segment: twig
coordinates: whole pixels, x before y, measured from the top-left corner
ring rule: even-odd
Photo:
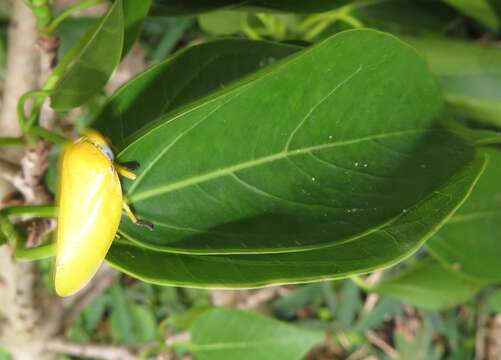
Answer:
[[[253,290],[212,290],[210,293],[212,303],[217,306],[230,306],[242,309],[250,309],[255,308],[279,296],[287,295],[291,290],[284,286],[274,286],[265,288]]]
[[[475,360],[481,360],[485,359],[486,351],[486,338],[487,334],[486,323],[488,315],[485,306],[484,298],[480,297],[478,301],[477,324],[476,336],[475,343]]]
[[[370,349],[368,345],[363,345],[357,350],[349,355],[346,359],[347,360],[358,360],[365,359]]]
[[[88,343],[84,344],[68,342],[61,339],[58,339],[47,342],[46,347],[47,350],[60,353],[87,358],[95,358],[109,360],[133,360],[137,359],[137,355],[135,355],[135,351],[123,346],[116,346],[96,344]]]
[[[365,331],[365,335],[368,341],[375,346],[379,348],[390,358],[394,360],[399,360],[400,356],[398,352],[381,338],[377,335],[377,333],[371,330]]]
[[[501,359],[501,315],[494,315],[491,321],[490,327],[489,338],[489,349],[487,355],[487,359],[490,360]]]
[[[378,301],[380,296],[376,293],[369,293],[366,299],[362,310],[362,314],[366,314],[370,312],[374,307]],[[382,273],[380,270],[379,272],[375,272],[368,276],[365,280],[367,284],[373,285],[377,283],[381,278],[382,277]]]

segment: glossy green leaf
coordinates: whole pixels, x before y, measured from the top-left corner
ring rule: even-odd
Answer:
[[[404,40],[409,42],[425,57],[444,90],[446,99],[456,114],[466,117],[474,118],[492,124],[501,126],[501,48],[493,44],[479,44],[443,38],[419,37],[405,37]]]
[[[472,297],[476,292],[480,290],[483,284],[475,280],[469,279],[454,271],[443,266],[433,259],[420,260],[420,261],[398,275],[376,284],[372,290],[376,292],[393,296],[405,303],[427,309],[443,309],[453,307],[466,301]]]
[[[272,252],[298,251],[328,246],[356,239],[395,221],[410,207],[425,199],[472,159],[474,149],[458,137],[440,129],[437,123],[442,107],[441,96],[424,63],[413,50],[391,36],[371,30],[356,30],[342,33],[300,53],[266,68],[241,82],[162,117],[134,135],[117,158],[121,161],[138,161],[141,165],[134,182],[123,182],[126,194],[140,216],[156,225],[153,231],[138,227],[124,219],[119,232],[127,238],[151,249],[197,254]]]
[[[398,34],[410,34],[414,35],[419,34],[443,33],[447,30],[450,31],[459,25],[457,12],[452,9],[440,1],[393,0],[387,0],[383,1],[369,1],[365,2],[361,1],[357,4],[353,4],[350,14],[363,24],[366,27],[371,27]]]
[[[395,222],[359,239],[342,244],[321,249],[301,252],[274,254],[208,255],[188,255],[160,252],[116,241],[108,254],[107,259],[112,265],[125,272],[144,281],[164,285],[173,285],[226,288],[253,287],[274,284],[303,282],[324,279],[335,279],[368,272],[395,264],[415,251],[442,226],[467,197],[481,174],[485,166],[485,159],[479,156],[444,186],[436,191],[422,203],[406,212]]]
[[[91,98],[94,94],[101,90],[118,64],[121,56],[124,32],[124,24],[122,4],[122,0],[116,0],[99,22],[71,49],[67,53],[52,73],[52,79],[55,83],[51,88],[51,106],[57,110],[66,110],[80,105]]]
[[[126,55],[140,34],[143,22],[149,11],[153,0],[123,0],[124,31],[124,35],[122,57]]]
[[[270,64],[301,49],[300,47],[261,41],[226,39],[187,48],[174,56],[149,68],[118,90],[110,99],[92,126],[107,134],[115,146],[122,147],[126,138],[145,125],[165,114],[179,107],[202,97]]]
[[[501,281],[501,264],[498,257],[501,252],[501,234],[498,227],[501,222],[501,189],[499,185],[501,177],[501,150],[486,150],[490,160],[488,167],[471,196],[460,210],[428,244],[430,251],[437,257],[453,268],[473,277],[493,281]]]
[[[466,15],[474,19],[493,30],[497,30],[499,27],[499,20],[495,11],[487,0],[444,0],[445,2],[454,7]]]
[[[252,360],[256,359],[269,360],[287,360],[302,359],[308,350],[322,341],[324,336],[323,332],[310,331],[296,327],[253,313],[221,308],[208,311],[197,318],[190,328],[191,340],[187,347],[200,360]]]
[[[205,12],[224,8],[243,9],[269,10],[293,12],[308,13],[326,11],[343,5],[349,2],[349,0],[307,0],[309,1],[297,0],[286,1],[280,0],[155,0],[152,9],[152,14],[159,16],[175,16]]]

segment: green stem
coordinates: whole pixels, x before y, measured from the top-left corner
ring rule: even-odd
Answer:
[[[23,132],[27,132],[33,124],[36,119],[36,115],[30,115],[29,119],[26,117],[25,108],[26,101],[34,97],[35,101],[31,114],[38,114],[40,108],[42,104],[45,97],[49,95],[49,92],[45,90],[34,90],[26,93],[21,96],[17,104],[17,114],[20,127],[23,131]]]
[[[50,243],[31,248],[16,247],[14,254],[17,259],[30,260],[37,260],[49,258],[53,256],[55,252],[55,248],[54,243]]]
[[[22,137],[18,138],[12,137],[0,137],[0,146],[20,146],[24,145],[24,141]]]
[[[33,126],[29,131],[29,135],[34,135],[45,139],[55,144],[61,145],[65,144],[68,140],[68,139],[60,135],[42,127],[37,126]]]
[[[48,30],[53,33],[57,27],[68,17],[74,13],[81,10],[92,7],[98,4],[105,2],[107,0],[85,0],[77,3],[69,7],[56,16],[50,23],[48,26]]]
[[[373,292],[375,287],[364,280],[360,277],[358,276],[354,276],[350,278],[355,284],[364,290],[368,292]]]
[[[37,29],[40,35],[47,36],[45,37],[51,36],[51,32],[48,27],[52,19],[52,7],[49,0],[30,0],[31,8],[36,18]]]
[[[5,208],[0,210],[0,214],[6,216],[18,216],[23,215],[39,217],[52,217],[50,218],[56,217],[56,212],[57,208],[55,206],[45,205],[24,205],[20,206],[14,206]]]
[[[6,237],[7,241],[11,246],[15,247],[18,242],[22,242],[22,238],[14,227],[13,225],[5,215],[0,212],[0,231]]]

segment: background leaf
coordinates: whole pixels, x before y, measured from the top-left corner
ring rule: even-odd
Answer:
[[[501,126],[501,48],[493,44],[477,44],[445,38],[419,37],[404,37],[404,40],[409,42],[425,57],[444,90],[446,99],[455,113],[463,117],[472,118],[491,124]]]
[[[51,78],[56,82],[51,88],[51,106],[57,110],[67,110],[80,105],[91,98],[94,94],[101,90],[120,61],[122,50],[124,29],[122,5],[122,0],[116,0],[99,22],[71,49],[67,53],[52,73]]]
[[[228,85],[237,80],[301,49],[295,46],[268,42],[236,39],[225,39],[191,47],[158,64],[151,67],[119,89],[109,100],[97,118],[92,126],[107,134],[115,146],[122,147],[128,137],[140,128],[167,113]]]
[[[124,57],[129,51],[140,34],[143,22],[149,11],[153,0],[143,0],[139,1],[135,0],[123,0],[124,31],[124,35],[122,57]]]
[[[424,259],[413,265],[396,276],[376,284],[371,290],[384,294],[393,296],[406,303],[426,309],[443,309],[452,307],[465,302],[471,298],[483,285],[482,283],[465,277],[456,272],[444,267],[435,260],[431,259]]]
[[[501,266],[498,255],[501,251],[501,235],[499,231],[499,225],[501,221],[501,190],[498,184],[501,177],[501,151],[497,149],[490,149],[485,151],[489,156],[489,164],[485,172],[471,196],[466,202],[437,235],[432,238],[427,244],[432,254],[450,266],[470,276],[484,280],[497,281],[501,280]]]
[[[305,330],[270,319],[266,318],[261,315],[236,310],[224,309],[214,309],[203,314],[195,320],[191,327],[191,341],[188,348],[200,359],[215,360],[236,359],[245,360],[255,359],[286,360],[301,359],[311,347],[322,341],[323,333]]]
[[[412,35],[423,34],[440,34],[449,29],[457,27],[458,19],[458,13],[440,1],[393,0],[384,0],[386,1],[360,2],[360,6],[353,6],[353,10],[349,13],[357,19],[366,27],[371,27],[399,34],[407,34]]]
[[[279,0],[157,0],[153,3],[152,14],[159,16],[173,16],[191,14],[226,8],[263,9],[270,10],[296,12],[304,13],[325,11],[349,3],[349,0],[310,0],[306,1],[298,0],[287,1]]]
[[[476,20],[482,24],[488,27],[492,30],[497,30],[499,27],[499,20],[496,13],[487,0],[444,0],[445,2],[454,7],[466,15]]]
[[[118,241],[114,242],[107,256],[107,261],[119,269],[144,281],[164,285],[174,285],[203,287],[236,288],[260,286],[281,283],[293,283],[346,277],[375,270],[395,264],[415,251],[442,226],[468,195],[485,167],[485,158],[478,157],[443,188],[437,190],[425,201],[415,208],[408,210],[394,223],[355,241],[316,250],[276,254],[208,255],[184,255],[156,251]]]

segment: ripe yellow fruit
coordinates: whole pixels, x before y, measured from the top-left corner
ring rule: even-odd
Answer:
[[[55,291],[59,296],[68,296],[74,294],[85,286],[95,274],[106,255],[116,234],[120,221],[122,208],[124,208],[133,222],[138,222],[123,199],[120,181],[118,173],[133,180],[136,176],[124,167],[114,163],[114,157],[109,144],[105,137],[95,130],[87,129],[81,138],[65,146],[59,161],[58,218],[58,225],[56,243],[56,254],[54,275]]]

